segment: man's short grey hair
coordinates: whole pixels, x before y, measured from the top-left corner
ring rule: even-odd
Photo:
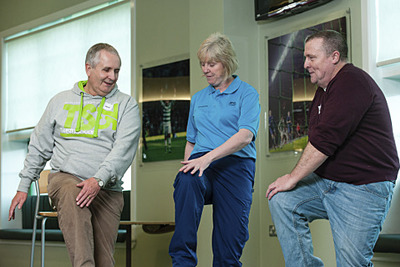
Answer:
[[[106,43],[99,43],[94,45],[88,50],[88,51],[86,55],[85,63],[90,65],[91,67],[95,67],[99,62],[99,57],[100,51],[104,50],[110,53],[117,55],[121,65],[121,59],[117,50],[112,46]]]
[[[322,30],[324,31],[319,31],[310,35],[306,37],[305,42],[306,43],[311,40],[318,38],[324,39],[323,40],[323,47],[325,51],[326,55],[331,55],[334,51],[338,51],[340,55],[340,60],[344,62],[347,61],[348,55],[348,48],[346,40],[344,36],[340,33],[336,31],[332,30]]]

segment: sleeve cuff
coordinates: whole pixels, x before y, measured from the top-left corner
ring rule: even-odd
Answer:
[[[100,179],[105,183],[103,184],[107,184],[107,183],[110,179],[110,174],[106,171],[102,169],[98,170],[97,173],[93,176],[96,178]]]
[[[21,180],[18,187],[17,191],[22,191],[20,192],[28,193],[30,187],[32,182],[30,179],[26,178],[21,178]]]

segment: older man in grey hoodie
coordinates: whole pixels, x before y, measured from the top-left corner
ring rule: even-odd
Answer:
[[[38,178],[46,163],[50,160],[51,171],[48,185],[49,195],[58,212],[59,222],[73,266],[114,266],[113,253],[123,204],[122,187],[122,177],[132,162],[136,152],[140,133],[140,120],[137,102],[130,96],[119,91],[116,83],[118,79],[121,62],[119,55],[115,48],[107,44],[99,43],[90,48],[86,56],[85,69],[89,80],[76,83],[72,89],[58,94],[51,99],[43,115],[31,136],[24,167],[20,174],[21,181],[16,194],[11,203],[8,220],[14,219],[16,206],[21,209],[27,198],[27,193],[32,181]]]

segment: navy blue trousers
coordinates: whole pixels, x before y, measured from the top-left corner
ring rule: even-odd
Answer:
[[[213,267],[241,266],[240,258],[245,244],[249,237],[248,230],[248,221],[252,199],[255,170],[255,160],[233,156],[227,156],[210,164],[201,177],[198,177],[198,172],[194,174],[179,172],[176,177],[174,184],[175,218],[175,231],[170,244],[169,251],[174,267],[184,266],[188,267],[197,265],[196,249],[197,245],[197,233],[204,205],[213,204],[213,231],[212,235]],[[204,153],[199,153],[191,156],[191,159],[204,155]]]

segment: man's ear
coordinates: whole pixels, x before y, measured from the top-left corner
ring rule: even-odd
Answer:
[[[91,68],[90,64],[86,63],[85,66],[85,70],[88,77],[90,76],[90,74],[92,67]]]
[[[340,53],[338,51],[334,51],[332,54],[333,64],[336,64],[340,62]]]

